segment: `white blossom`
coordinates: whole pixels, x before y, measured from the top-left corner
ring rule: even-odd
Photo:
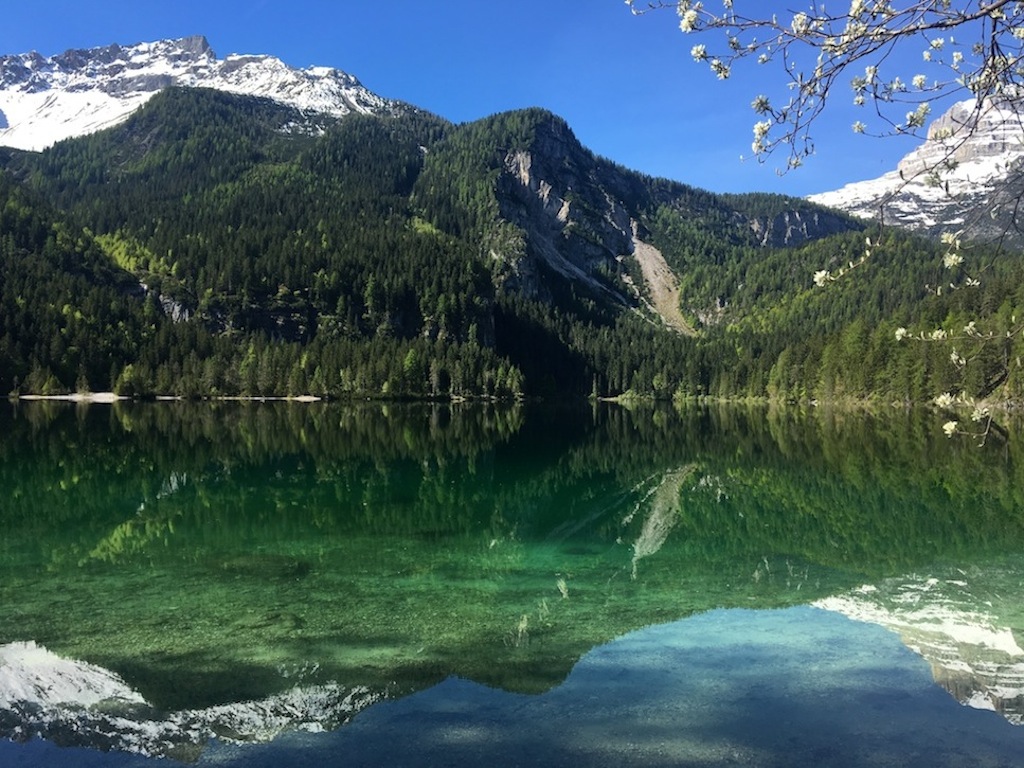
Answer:
[[[909,336],[908,330],[904,327],[898,327],[895,332],[895,337],[897,341],[901,341]]]
[[[679,26],[681,30],[686,33],[692,32],[696,28],[699,18],[697,10],[691,8],[682,12]]]
[[[947,392],[936,397],[934,401],[936,406],[943,409],[951,407],[955,401],[955,397],[951,393]]]
[[[813,280],[816,286],[822,287],[832,280],[832,276],[828,270],[819,270],[814,273]]]
[[[943,430],[947,437],[953,437],[957,430],[958,426],[958,421],[947,421],[943,426]]]
[[[952,269],[960,266],[963,262],[963,256],[956,252],[946,253],[943,259],[943,263],[946,269]]]
[[[754,139],[751,146],[754,153],[759,154],[764,152],[768,149],[765,143],[765,139],[772,125],[771,121],[758,121],[753,127]]]
[[[691,55],[694,60],[699,62],[707,59],[708,56],[705,44],[696,44],[691,49]]]

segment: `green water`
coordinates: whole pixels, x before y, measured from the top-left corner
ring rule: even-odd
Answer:
[[[920,623],[935,606],[965,624],[982,625],[1009,643],[1024,644],[1024,473],[1015,429],[979,446],[943,437],[936,413],[895,410],[875,414],[726,407],[623,409],[614,405],[574,408],[256,403],[93,405],[24,402],[0,410],[0,645],[31,640],[55,654],[112,670],[157,713],[191,711],[335,684],[396,701],[455,677],[510,693],[544,695],[561,687],[582,657],[626,633],[719,609],[775,609],[840,597],[890,618],[878,622],[925,658],[950,653],[950,642]],[[994,705],[1012,722],[1024,709],[1013,650],[957,645],[973,672],[934,676],[957,699],[999,689]],[[348,718],[334,714],[317,725],[333,730]],[[896,617],[912,602],[924,618]],[[166,753],[194,761],[203,751],[195,751]]]

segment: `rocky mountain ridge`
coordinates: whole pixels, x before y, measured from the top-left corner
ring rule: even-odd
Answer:
[[[685,314],[680,283],[683,264],[657,244],[665,242],[652,215],[664,208],[669,218],[678,218],[715,232],[713,237],[732,240],[754,250],[793,247],[858,227],[855,221],[842,214],[781,196],[756,202],[747,196],[719,196],[673,181],[652,179],[621,167],[586,150],[563,119],[545,110],[533,109],[493,116],[459,128],[468,136],[459,142],[468,150],[496,140],[496,150],[484,159],[480,182],[493,188],[499,222],[488,237],[487,254],[496,266],[496,285],[536,300],[551,301],[552,275],[582,290],[602,304],[634,310],[663,327],[690,336],[696,331]],[[467,166],[466,153],[446,155],[442,162],[458,167]],[[432,180],[422,186],[436,186]]]
[[[993,239],[1016,230],[1013,202],[1021,195],[1024,157],[1024,123],[1018,102],[1011,99],[986,99],[980,103],[972,99],[955,104],[929,126],[926,141],[902,159],[897,168],[876,179],[854,182],[834,191],[810,196],[810,201],[845,211],[861,218],[876,219],[932,236],[961,231],[972,239]]]
[[[352,113],[378,113],[396,110],[398,105],[367,90],[356,78],[340,70],[324,67],[297,69],[272,56],[232,54],[219,60],[204,36],[195,36],[178,39],[68,51],[48,58],[36,53],[0,56],[0,146],[39,151],[63,139],[88,134],[123,122],[158,92],[172,86],[204,87],[233,93],[268,98],[310,114],[339,117]]]
[[[641,292],[617,266],[645,246],[638,236],[637,213],[627,208],[631,194],[600,161],[584,150],[566,124],[553,117],[538,124],[538,135],[531,146],[509,150],[504,157],[496,188],[502,218],[518,227],[526,237],[526,258],[514,261],[512,283],[532,296],[543,292],[543,283],[538,278],[538,266],[542,264],[567,279],[584,285],[593,293],[604,296],[614,304],[629,306],[641,298]],[[600,280],[598,274],[618,274],[618,281]],[[673,325],[664,314],[654,310],[669,327]]]

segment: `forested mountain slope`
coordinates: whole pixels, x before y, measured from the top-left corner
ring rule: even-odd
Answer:
[[[521,110],[457,126],[412,108],[382,115],[351,114],[332,121],[321,136],[289,130],[302,115],[280,103],[208,90],[171,88],[116,128],[60,143],[42,153],[2,152],[0,241],[5,268],[0,298],[0,387],[20,391],[113,387],[125,393],[441,397],[551,395],[728,395],[925,397],[948,378],[938,347],[898,348],[891,342],[894,327],[1010,312],[1019,304],[1019,265],[1005,257],[991,259],[990,276],[978,290],[940,297],[926,287],[944,279],[936,247],[893,231],[874,233],[875,253],[854,277],[820,290],[811,283],[813,271],[859,259],[864,247],[863,224],[807,202],[771,195],[722,196],[626,170],[585,150],[562,119],[540,109]]]

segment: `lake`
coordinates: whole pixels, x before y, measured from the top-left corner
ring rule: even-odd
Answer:
[[[1024,446],[1014,423],[985,442],[943,436],[939,412],[897,409],[870,412],[749,406],[517,406],[220,402],[79,404],[33,401],[0,408],[0,766],[285,765],[1024,766]]]

